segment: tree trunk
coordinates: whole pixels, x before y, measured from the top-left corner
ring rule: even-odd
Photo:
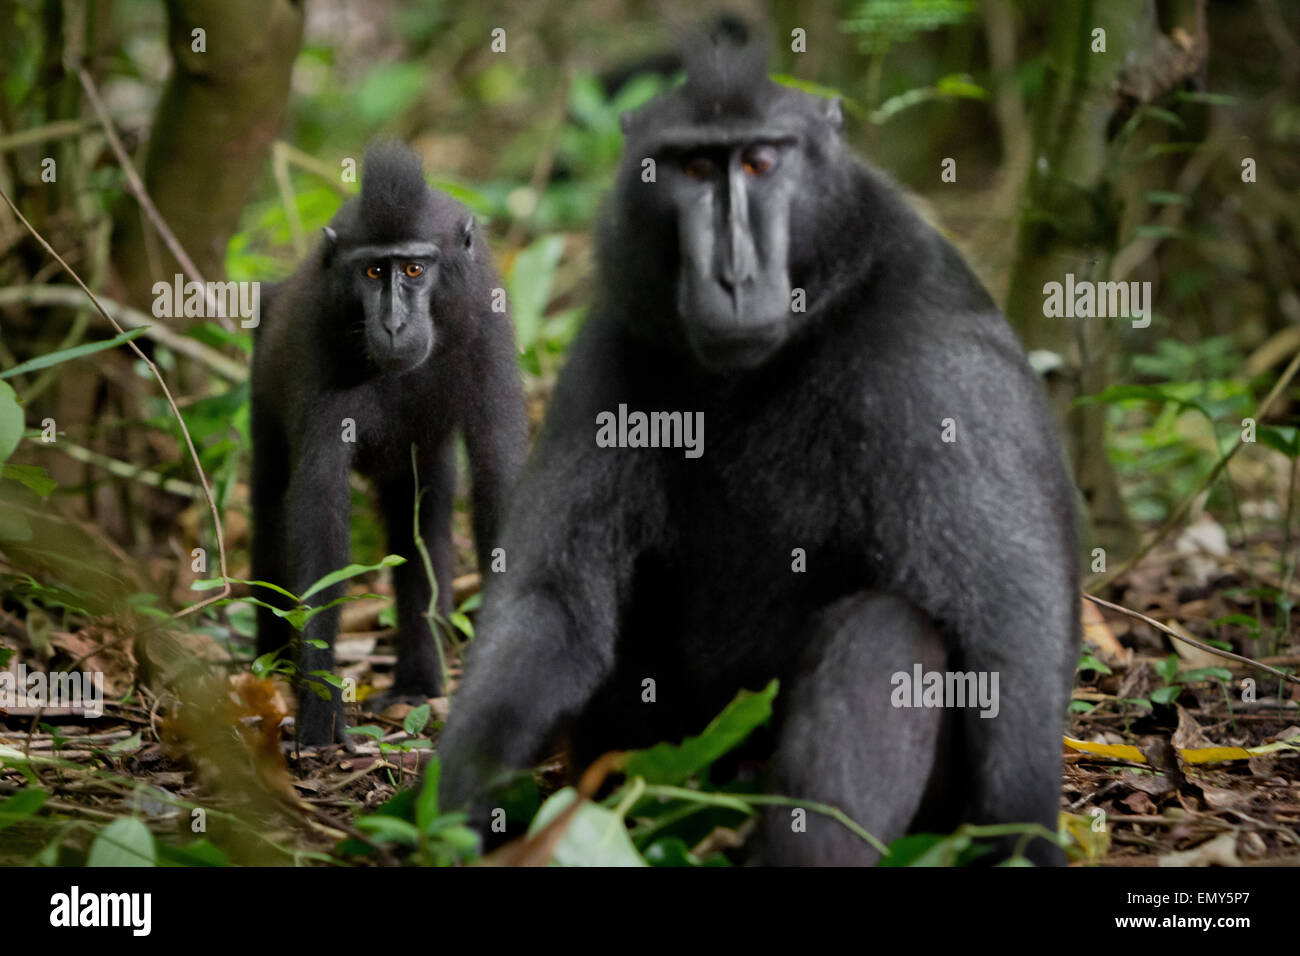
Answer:
[[[301,42],[303,23],[302,0],[168,0],[169,42],[175,67],[157,109],[142,175],[150,198],[206,280],[223,277],[225,252],[250,189],[260,175],[271,144],[280,129],[288,97],[291,72]],[[149,302],[151,285],[182,270],[145,223],[135,199],[127,197],[116,211],[112,261],[123,286],[123,301],[142,307]],[[194,30],[203,30],[206,52],[195,52]]]

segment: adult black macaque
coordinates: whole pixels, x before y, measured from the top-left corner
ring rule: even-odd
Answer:
[[[267,293],[256,337],[252,377],[254,576],[301,594],[320,577],[349,563],[350,470],[370,478],[385,520],[390,551],[409,559],[392,571],[398,607],[399,650],[393,695],[434,696],[442,689],[435,644],[426,617],[431,588],[414,545],[412,443],[418,447],[421,535],[430,551],[442,614],[451,611],[453,558],[450,528],[456,472],[454,434],[463,433],[471,475],[474,532],[480,567],[486,576],[506,498],[524,456],[527,418],[509,316],[492,310],[493,289],[501,285],[473,217],[463,206],[425,184],[419,158],[403,146],[371,146],[364,160],[361,196],[346,203],[324,231],[325,239],[292,276]],[[298,739],[315,746],[344,738],[343,706],[338,689],[330,689],[329,701],[300,684]],[[300,674],[332,669],[338,608],[319,613],[305,628],[299,654]],[[259,607],[258,654],[288,647],[294,635],[282,619]],[[341,584],[313,596],[312,605],[329,603],[342,593]]]
[[[961,823],[1034,822],[1056,831],[1062,726],[1078,643],[1074,496],[1039,384],[1003,317],[954,249],[907,207],[891,184],[845,151],[839,105],[769,82],[758,47],[705,39],[687,53],[687,82],[626,119],[625,157],[598,238],[601,292],[556,388],[541,438],[515,493],[502,539],[511,565],[488,585],[477,635],[441,746],[443,804],[487,807],[498,770],[527,766],[562,734],[571,740],[577,770],[598,753],[697,733],[738,690],[779,677],[768,789],[835,805],[886,842],[913,830],[946,831]],[[829,818],[809,813],[806,832],[793,832],[789,808],[771,810],[760,832],[760,860],[776,864],[869,863],[875,852]],[[598,448],[597,415],[627,410],[702,412],[707,431],[702,457],[658,447]],[[910,680],[921,671],[997,674],[997,709],[896,707],[898,673]],[[1035,838],[1026,851],[1037,862],[1059,862],[1059,848]],[[657,703],[642,702],[646,678],[655,680]],[[1002,857],[1014,851],[1013,837],[993,848]]]

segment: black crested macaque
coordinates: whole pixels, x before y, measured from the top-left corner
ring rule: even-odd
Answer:
[[[454,555],[450,530],[456,475],[454,435],[463,434],[472,484],[473,528],[480,569],[488,574],[504,506],[525,452],[528,425],[509,315],[492,309],[493,291],[501,285],[473,215],[462,205],[425,184],[419,157],[399,145],[377,145],[366,151],[360,196],[345,203],[324,231],[324,240],[292,275],[266,294],[256,333],[252,375],[253,499],[253,576],[301,594],[322,576],[349,563],[350,471],[369,477],[386,523],[389,549],[408,560],[393,570],[400,640],[393,695],[415,697],[434,696],[442,690],[435,639],[425,618],[431,590],[414,542],[412,442],[418,447],[421,535],[431,553],[441,614],[451,612]],[[313,746],[345,739],[340,691],[316,680],[330,691],[329,701],[301,684],[297,726],[300,743]],[[333,669],[338,608],[315,615],[303,632],[298,660],[301,675]],[[258,608],[258,653],[289,647],[294,634],[283,619]],[[313,596],[312,606],[324,605],[343,594],[341,584]],[[260,588],[257,596],[273,601],[273,593]]]
[[[503,534],[510,570],[488,582],[483,613],[442,743],[442,803],[483,813],[500,769],[528,766],[563,734],[572,744],[576,771],[604,750],[641,747],[699,732],[739,690],[780,678],[767,765],[769,791],[835,805],[887,843],[909,832],[948,832],[962,822],[1057,824],[1063,724],[1079,640],[1074,496],[1040,385],[1004,318],[953,247],[911,210],[884,176],[853,159],[842,138],[840,105],[768,81],[761,49],[705,38],[687,51],[687,82],[626,118],[624,159],[598,234],[600,292],[556,388],[541,437],[517,487]],[[789,807],[770,809],[759,832],[759,859],[770,864],[870,864],[878,854],[835,821],[809,811],[806,832],[794,832]],[[699,458],[628,433],[625,448],[597,444],[598,425],[623,405],[630,411],[701,413],[706,426]],[[1033,838],[1026,855],[1042,864],[1063,859],[1054,843]],[[995,859],[1015,852],[1014,836],[994,845]],[[655,681],[655,702],[642,702],[646,679]]]

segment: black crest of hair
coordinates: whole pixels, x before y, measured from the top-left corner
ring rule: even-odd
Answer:
[[[766,39],[751,30],[744,21],[725,14],[710,30],[692,33],[683,42],[683,61],[686,77],[683,93],[690,99],[694,114],[704,122],[718,115],[748,116],[753,114],[758,94],[768,85]]]
[[[425,180],[422,162],[417,154],[400,143],[380,141],[369,146],[365,152],[362,168],[359,221],[364,241],[407,238],[419,235],[421,221],[427,210],[431,192]]]
[[[887,177],[852,156],[836,103],[769,81],[751,45],[704,37],[692,42],[687,82],[648,103],[627,122],[624,156],[599,224],[596,300],[554,389],[542,434],[516,491],[502,537],[511,571],[489,582],[462,683],[441,740],[440,804],[447,811],[467,807],[479,827],[500,800],[493,782],[569,743],[575,777],[596,756],[696,735],[741,691],[780,681],[770,729],[749,739],[741,758],[762,763],[767,791],[836,806],[886,845],[910,832],[950,832],[963,823],[1057,826],[1064,720],[1080,639],[1074,492],[1040,383],[1009,325],[955,248],[910,208]],[[871,864],[878,852],[838,823],[814,813],[796,830],[787,806],[766,809],[753,852],[762,863]],[[648,414],[674,411],[704,424],[697,455],[684,454],[685,431],[664,419],[656,442],[598,442],[598,422],[622,409]],[[917,670],[999,684],[987,707],[954,698],[938,708],[894,697]],[[1024,852],[1037,863],[1061,863],[1059,847],[1035,836]],[[993,841],[991,861],[1016,853],[1019,835]]]
[[[457,474],[455,437],[463,438],[472,486],[473,531],[481,570],[487,575],[508,492],[522,463],[528,429],[510,315],[492,310],[493,290],[502,285],[472,215],[462,204],[426,185],[419,156],[400,144],[377,144],[366,151],[360,194],[342,205],[314,250],[291,277],[263,291],[262,322],[256,330],[252,372],[253,504],[253,577],[301,594],[324,575],[349,564],[350,473],[369,477],[388,535],[388,550],[407,559],[392,571],[398,618],[398,654],[392,696],[421,701],[442,691],[435,636],[426,618],[431,590],[414,538],[414,507],[418,493],[420,534],[431,555],[438,591],[437,610],[445,618],[451,611],[454,562],[451,521]],[[258,608],[258,653],[297,653],[300,675],[332,669],[338,608],[318,613],[297,640],[284,620],[265,608]],[[312,746],[345,739],[340,691],[312,678],[325,694],[300,686],[298,741]],[[341,584],[312,597],[312,605],[327,604],[343,594]],[[258,596],[281,605],[279,593],[258,589]]]

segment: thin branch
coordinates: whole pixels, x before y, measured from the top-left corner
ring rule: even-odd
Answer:
[[[102,100],[88,72],[82,67],[77,67],[77,73],[87,97],[98,117],[111,148],[127,179],[129,187],[146,215],[181,267],[189,277],[207,289],[206,281],[154,205],[118,137]],[[228,331],[235,331],[234,322],[228,317],[218,315],[217,319]],[[208,312],[218,311],[209,306]]]
[[[158,383],[176,419],[199,477],[212,519],[219,552],[220,572],[223,582],[223,591],[177,612],[174,617],[179,618],[209,604],[227,597],[232,593],[228,573],[223,527],[210,487],[191,436],[175,400],[158,368],[132,340],[127,344],[140,360],[146,364]],[[96,308],[120,335],[126,330],[105,310],[100,301],[76,273],[24,216],[10,197],[0,189],[0,197],[21,223],[38,242],[64,269],[90,299]]]
[[[182,497],[191,498],[197,497],[202,491],[198,486],[190,482],[164,476],[154,470],[129,464],[94,451],[65,439],[53,444],[54,450],[60,451],[76,460],[101,468],[116,476],[141,483]]]
[[[272,144],[271,156],[274,175],[285,211],[295,255],[300,258],[306,254],[307,250],[302,221],[298,211],[289,170],[289,162],[284,143],[277,141]]]
[[[82,120],[60,120],[36,128],[24,130],[0,137],[0,152],[18,149],[48,141],[76,136],[94,127],[92,123]]]
[[[247,378],[247,369],[243,364],[200,342],[173,330],[145,313],[112,300],[101,298],[98,302],[123,326],[129,328],[148,327],[143,336],[163,345],[172,351],[202,363],[216,374],[233,383],[241,382]],[[0,306],[15,304],[77,308],[82,309],[90,307],[81,292],[69,286],[49,285],[19,285],[0,289]]]
[[[1094,603],[1142,621],[1176,639],[1209,653],[1240,662],[1269,672],[1289,682],[1300,684],[1300,677],[1285,672],[1248,657],[1224,650],[1179,633],[1167,626],[1141,613],[1088,594],[1083,594],[1084,598]]]
[[[349,197],[358,191],[355,184],[346,184],[341,181],[340,170],[332,167],[326,163],[284,141],[276,140],[272,148],[279,151],[287,164],[296,166],[321,178],[325,183],[345,197]]]

